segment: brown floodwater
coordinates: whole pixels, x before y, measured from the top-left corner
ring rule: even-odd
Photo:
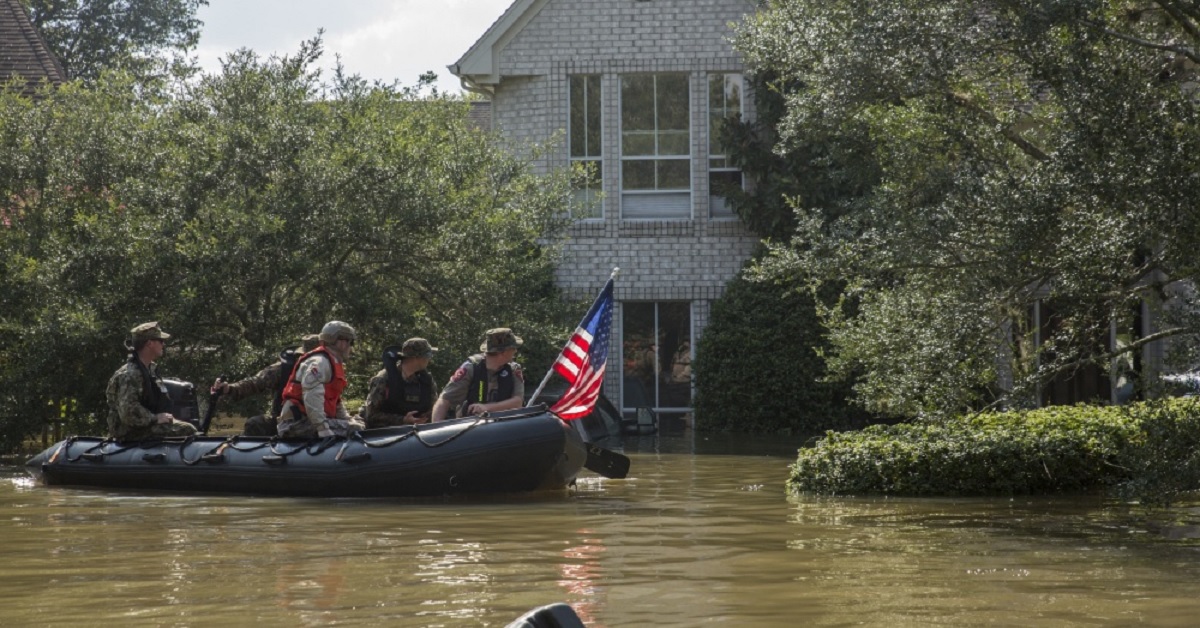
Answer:
[[[628,480],[607,480],[588,474],[568,493],[420,501],[332,500],[148,494],[43,487],[17,467],[0,467],[0,626],[295,626],[300,625],[503,626],[531,608],[558,601],[569,603],[589,626],[999,625],[1004,626],[1192,626],[1200,622],[1200,508],[1186,506],[1152,514],[1094,497],[961,499],[830,498],[786,496],[784,482],[796,445],[767,440],[677,437],[642,438],[627,448],[633,465]]]

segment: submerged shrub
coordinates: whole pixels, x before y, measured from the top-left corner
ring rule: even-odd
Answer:
[[[801,450],[788,480],[793,491],[833,494],[960,495],[1040,494],[1114,489],[1121,495],[1151,503],[1167,503],[1173,495],[1200,487],[1200,462],[1195,455],[1200,438],[1200,404],[1191,400],[1169,400],[1122,406],[1059,406],[1029,411],[969,415],[942,422],[871,426],[858,432],[829,433],[812,447]]]

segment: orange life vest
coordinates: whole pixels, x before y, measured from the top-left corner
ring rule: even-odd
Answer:
[[[337,417],[337,408],[341,395],[347,384],[345,374],[344,365],[338,361],[322,346],[301,357],[294,366],[287,385],[283,391],[282,396],[283,402],[292,401],[294,407],[298,408],[301,413],[306,413],[303,398],[303,389],[298,372],[302,364],[309,358],[318,354],[323,354],[330,362],[333,368],[333,373],[330,381],[324,384],[324,412],[326,417]]]

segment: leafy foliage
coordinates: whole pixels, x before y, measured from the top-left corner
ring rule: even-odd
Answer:
[[[119,68],[144,73],[157,66],[173,51],[178,52],[194,48],[198,42],[201,22],[195,18],[197,8],[208,5],[208,0],[22,0],[29,9],[32,20],[62,64],[70,77],[91,80],[98,78],[103,70]]]
[[[1127,406],[1059,406],[1036,410],[968,415],[937,422],[921,421],[891,426],[874,425],[858,432],[829,433],[812,448],[801,449],[788,483],[793,490],[830,494],[962,495],[1038,494],[1105,490],[1150,505],[1166,504],[1183,492],[1200,490],[1200,405],[1194,398],[1138,403]]]
[[[1119,459],[1119,465],[1130,473],[1130,478],[1118,486],[1118,495],[1127,499],[1136,499],[1149,506],[1167,506],[1187,493],[1200,489],[1200,415],[1193,403],[1188,406],[1158,405],[1147,408],[1140,416],[1141,436],[1126,447]]]
[[[440,381],[477,348],[485,328],[511,325],[527,340],[524,362],[535,372],[549,364],[569,325],[553,281],[563,199],[568,195],[567,173],[536,175],[530,165],[540,149],[508,150],[498,139],[469,125],[466,102],[447,98],[421,99],[416,89],[373,86],[340,74],[329,84],[309,69],[321,50],[314,40],[294,56],[261,60],[246,50],[226,59],[224,72],[195,81],[145,83],[120,73],[107,73],[87,88],[73,83],[35,103],[10,92],[0,95],[0,331],[8,341],[0,360],[0,437],[10,445],[51,417],[68,417],[79,431],[97,430],[104,406],[103,386],[122,358],[122,340],[135,323],[158,319],[174,337],[163,364],[165,372],[204,385],[217,374],[250,375],[330,319],[346,320],[359,330],[348,395],[361,397],[385,346],[423,335],[441,349],[432,369]]]
[[[696,394],[695,409],[698,429],[714,431],[777,432],[816,434],[828,429],[843,429],[862,422],[866,417],[848,404],[849,388],[845,383],[826,383],[824,363],[819,353],[825,345],[811,294],[779,283],[754,283],[742,278],[734,278],[722,298],[714,302],[709,322],[697,347],[695,365]]]
[[[747,191],[740,186],[729,186],[719,191],[730,201],[744,224],[768,240],[787,242],[795,233],[797,226],[796,206],[800,206],[809,211],[829,211],[835,209],[841,200],[857,198],[877,182],[879,174],[872,164],[871,143],[865,136],[858,141],[845,134],[832,137],[810,134],[791,143],[787,153],[777,150],[781,140],[779,131],[788,111],[784,95],[788,84],[768,68],[762,68],[748,77],[755,102],[755,117],[749,120],[733,119],[722,125],[722,145],[727,146],[730,158],[755,185]]]
[[[839,180],[863,183],[847,195],[829,195],[795,203],[797,230],[791,243],[777,243],[759,270],[759,277],[797,277],[813,286],[844,279],[841,304],[821,312],[830,332],[832,374],[857,378],[856,392],[869,410],[913,416],[948,416],[993,405],[1016,407],[1033,404],[1039,384],[1092,362],[1107,370],[1121,353],[1131,355],[1150,342],[1171,336],[1178,364],[1195,365],[1200,327],[1192,284],[1198,273],[1200,179],[1192,156],[1200,150],[1200,122],[1195,101],[1198,8],[1174,1],[1141,8],[1124,2],[916,2],[912,0],[778,0],[742,26],[736,45],[786,98],[787,114],[779,125],[778,151],[805,163],[818,191]],[[1161,332],[1110,347],[1110,325],[1128,329],[1141,302],[1151,306]],[[1054,323],[1041,329],[1042,344],[1035,346],[1030,308],[1038,299],[1055,303]],[[828,155],[859,155],[858,159],[831,159]]]

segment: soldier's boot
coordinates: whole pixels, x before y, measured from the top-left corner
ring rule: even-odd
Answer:
[[[277,419],[266,415],[257,415],[246,420],[244,428],[244,435],[249,436],[254,436],[271,437],[277,435]]]

